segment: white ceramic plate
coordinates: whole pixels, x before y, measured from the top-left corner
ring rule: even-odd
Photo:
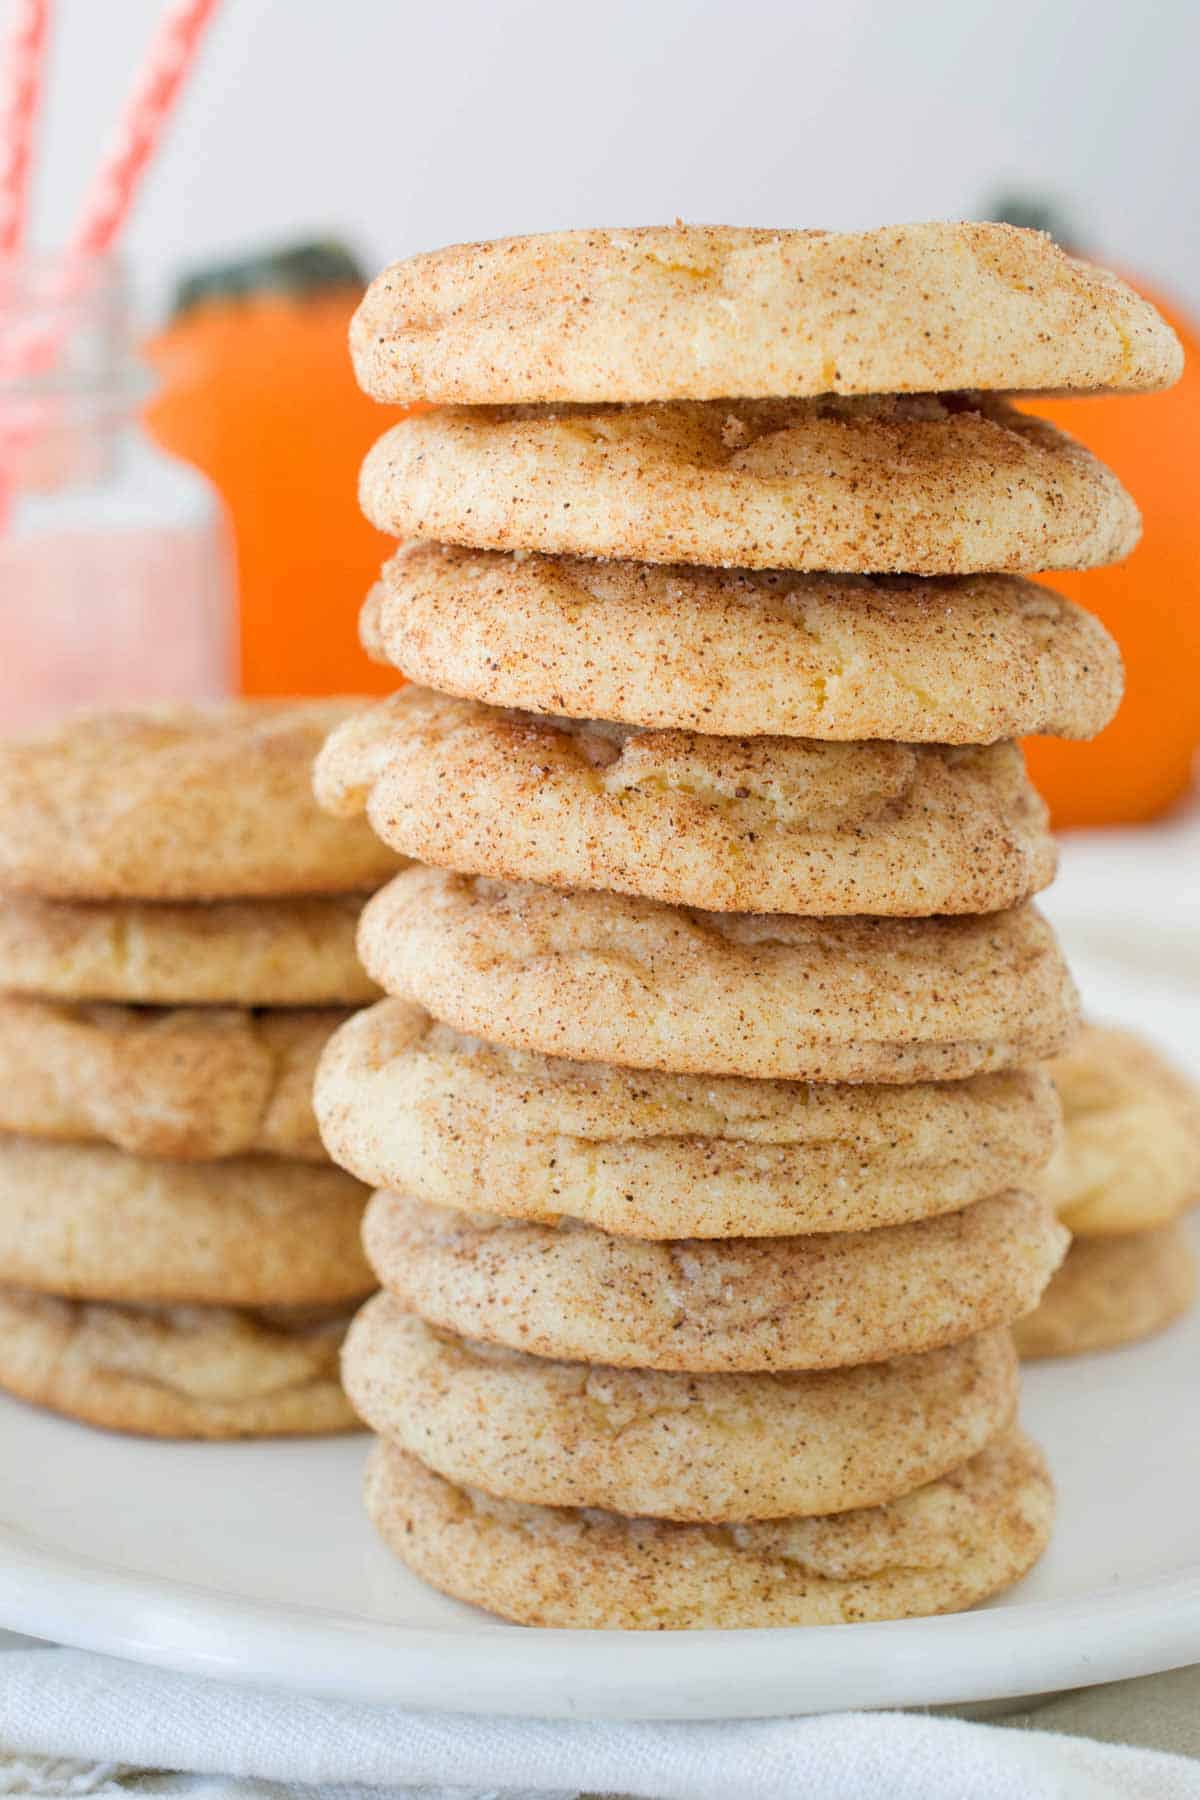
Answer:
[[[38,1636],[212,1676],[415,1707],[552,1716],[712,1717],[1005,1698],[1155,1671],[1200,1659],[1200,1434],[1194,1426],[1200,1351],[1200,1313],[1154,1342],[1114,1354],[1030,1369],[1026,1379],[1025,1421],[1048,1449],[1060,1490],[1061,1515],[1052,1547],[1040,1567],[1013,1592],[974,1614],[895,1623],[781,1631],[592,1634],[516,1629],[437,1595],[404,1571],[372,1537],[357,1492],[365,1439],[238,1446],[164,1445],[103,1435],[5,1401],[0,1404],[0,1624]]]
[[[106,1436],[0,1400],[0,1627],[210,1676],[413,1707],[547,1716],[674,1717],[762,1716],[809,1710],[999,1700],[1163,1670],[1200,1660],[1200,1434],[1195,1424],[1200,1354],[1200,1310],[1158,1340],[1123,1351],[1026,1370],[1024,1420],[1048,1451],[1060,1491],[1060,1519],[1049,1553],[1022,1585],[978,1612],[944,1618],[808,1630],[597,1634],[518,1630],[437,1595],[402,1569],[374,1538],[358,1500],[365,1440],[234,1446],[164,1445]],[[1200,1045],[1190,956],[1162,970],[1123,960],[1070,929],[1065,935],[1093,1010],[1147,1028],[1200,1075]],[[1155,934],[1128,929],[1121,948],[1146,948]]]

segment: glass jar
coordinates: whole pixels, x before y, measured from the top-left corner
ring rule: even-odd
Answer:
[[[219,498],[204,476],[154,445],[137,422],[150,382],[134,355],[126,284],[120,266],[108,260],[69,269],[59,258],[0,260],[0,731],[34,725],[80,705],[216,697],[229,693],[235,669],[235,603],[228,531]]]

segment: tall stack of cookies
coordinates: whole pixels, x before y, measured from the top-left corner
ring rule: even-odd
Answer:
[[[1055,868],[1046,819],[1013,740],[1024,733],[1094,734],[1119,701],[1120,660],[1100,624],[1019,572],[1092,565],[1125,555],[1139,532],[1134,503],[1087,451],[1002,398],[1003,390],[1153,388],[1174,378],[1179,346],[1152,310],[1112,278],[1065,258],[1045,237],[998,226],[926,225],[852,235],[682,228],[574,233],[453,249],[389,268],[370,288],[351,335],[359,381],[380,400],[439,403],[389,430],[366,460],[361,495],[371,522],[406,541],[366,606],[364,642],[418,684],[337,731],[318,760],[318,798],[416,861],[369,902],[358,935],[365,966],[390,997],[335,1033],[318,1073],[317,1116],[334,1159],[374,1186],[364,1240],[383,1289],[353,1325],[343,1363],[350,1396],[378,1435],[367,1506],[386,1542],[436,1586],[520,1621],[567,1627],[759,1626],[892,1617],[965,1607],[1023,1574],[1048,1540],[1054,1496],[1040,1453],[1017,1428],[1013,1322],[1034,1309],[1068,1242],[1036,1182],[1056,1140],[1057,1101],[1040,1062],[1068,1046],[1077,1001],[1051,933],[1029,901]]]
[[[355,1423],[338,1380],[338,1350],[351,1307],[374,1287],[359,1241],[365,1189],[327,1161],[311,1111],[311,1084],[318,1055],[347,1008],[377,995],[355,957],[354,934],[364,895],[396,870],[397,861],[361,823],[329,820],[312,802],[310,768],[318,744],[349,710],[343,703],[246,703],[85,716],[39,735],[0,743],[0,1388],[96,1425],[165,1436],[223,1437],[346,1430]]]

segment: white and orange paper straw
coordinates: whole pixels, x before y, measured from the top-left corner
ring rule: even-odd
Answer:
[[[202,34],[215,11],[219,0],[176,0],[168,7],[153,38],[145,62],[135,82],[110,147],[86,195],[79,221],[68,243],[68,260],[100,256],[110,249],[130,211],[139,184],[151,162],[180,89],[194,61]]]
[[[78,222],[69,239],[54,288],[47,298],[64,311],[86,282],[89,268],[112,248],[132,209],[139,185],[155,154],[183,84],[194,62],[203,32],[217,8],[218,0],[172,0],[165,10],[128,97],[110,145],[86,193]],[[10,191],[0,193],[0,215],[11,218],[14,238],[8,248],[20,248],[31,139],[37,104],[40,68],[46,33],[46,0],[19,0],[20,12],[11,47],[12,132],[5,141],[6,169],[14,174]],[[27,328],[13,326],[0,337],[0,378],[38,374],[53,363],[65,324]]]
[[[49,0],[15,0],[12,21],[0,66],[0,255],[10,255],[22,249],[26,233],[32,154],[49,32]]]

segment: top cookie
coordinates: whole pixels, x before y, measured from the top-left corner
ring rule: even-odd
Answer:
[[[378,400],[477,403],[685,399],[947,391],[962,387],[996,390],[1150,391],[1170,385],[1179,376],[1183,354],[1172,330],[1150,305],[1110,273],[1067,257],[1047,235],[996,223],[934,221],[853,233],[705,226],[573,231],[451,247],[392,265],[372,283],[351,325],[351,348],[359,383]]]
[[[0,741],[0,887],[64,900],[199,900],[351,892],[377,887],[396,870],[397,860],[359,819],[334,819],[319,810],[311,792],[311,764],[326,735],[355,709],[349,700],[231,701],[206,705],[175,704],[79,715],[36,734]]]

